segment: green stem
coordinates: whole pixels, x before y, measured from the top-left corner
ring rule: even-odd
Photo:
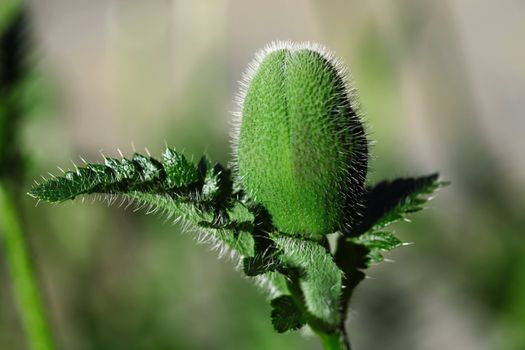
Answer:
[[[316,334],[320,337],[324,350],[351,350],[350,342],[346,333],[346,331],[343,326],[338,332],[334,333],[329,333],[317,332]]]
[[[55,349],[49,326],[46,319],[43,306],[41,301],[37,282],[33,270],[30,257],[18,217],[15,202],[10,192],[5,188],[4,184],[0,182],[0,233],[3,233],[3,241],[5,249],[7,263],[10,273],[12,279],[12,283],[20,314],[23,327],[27,335],[30,349],[35,350],[51,350]]]
[[[334,331],[332,327],[327,327],[327,325],[313,318],[308,321],[310,327],[319,337],[323,346],[324,350],[351,350],[350,342],[345,329],[344,321],[346,318],[344,314],[340,316],[342,320],[337,330]],[[306,313],[308,312],[304,304],[304,297],[300,286],[299,279],[300,274],[289,271],[289,278],[287,282],[287,285],[292,297],[296,300],[297,305]]]

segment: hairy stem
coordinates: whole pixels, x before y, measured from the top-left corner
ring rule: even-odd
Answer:
[[[318,319],[312,318],[308,321],[308,324],[314,333],[318,335],[325,350],[351,350],[349,339],[345,327],[346,315],[342,315],[341,321],[337,330],[327,326],[324,322],[320,322]],[[299,282],[299,275],[295,273],[292,273],[288,281],[287,285],[292,297],[294,298],[297,304],[302,308],[304,312],[308,312],[304,304],[304,297]]]
[[[55,349],[50,330],[44,311],[40,296],[37,282],[33,270],[30,257],[21,226],[18,217],[14,199],[4,185],[0,181],[0,214],[2,219],[0,221],[0,231],[3,235],[3,243],[5,248],[6,260],[10,273],[12,279],[12,283],[19,310],[21,317],[21,321],[28,338],[30,349],[35,350],[51,350]]]

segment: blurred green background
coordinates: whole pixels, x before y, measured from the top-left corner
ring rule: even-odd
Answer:
[[[413,224],[399,223],[395,231],[402,240],[416,243],[388,255],[394,262],[374,266],[354,297],[348,329],[355,349],[437,349],[525,349],[525,75],[525,2],[517,0],[491,1],[460,0],[290,1],[197,0],[193,1],[95,0],[91,1],[35,0],[27,2],[33,42],[31,78],[23,93],[28,106],[21,125],[22,148],[30,160],[23,185],[27,189],[42,174],[79,163],[79,155],[91,161],[101,160],[100,152],[116,157],[118,147],[126,156],[147,146],[153,155],[159,155],[166,142],[198,158],[205,151],[213,159],[226,163],[230,159],[229,122],[238,80],[256,50],[277,39],[318,41],[336,52],[348,64],[361,97],[371,139],[375,140],[369,183],[385,178],[432,173],[436,169],[453,184],[440,192],[427,210],[415,216]],[[321,349],[316,338],[298,333],[279,335],[272,330],[269,304],[255,286],[205,245],[197,245],[191,233],[180,233],[181,226],[163,222],[161,217],[89,201],[37,206],[31,198],[21,195],[24,223],[59,349]],[[2,252],[0,248],[0,349],[27,349]],[[0,13],[6,12],[14,1],[0,0]]]

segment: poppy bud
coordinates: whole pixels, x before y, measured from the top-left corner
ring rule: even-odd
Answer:
[[[338,231],[348,231],[356,219],[367,170],[368,156],[368,144],[357,106],[355,90],[351,87],[344,67],[331,53],[318,45],[278,42],[271,45],[256,55],[242,84],[234,141],[236,164],[239,178],[248,196],[265,207],[271,216],[275,227],[285,233],[318,236]]]

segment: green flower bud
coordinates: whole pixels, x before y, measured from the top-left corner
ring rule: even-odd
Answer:
[[[359,211],[359,199],[363,190],[368,160],[368,144],[358,111],[355,92],[351,87],[343,65],[326,50],[318,45],[278,42],[271,45],[258,54],[250,66],[244,80],[239,98],[239,110],[233,141],[239,179],[250,198],[264,206],[272,217],[275,227],[285,233],[317,236],[341,230],[349,231]]]

